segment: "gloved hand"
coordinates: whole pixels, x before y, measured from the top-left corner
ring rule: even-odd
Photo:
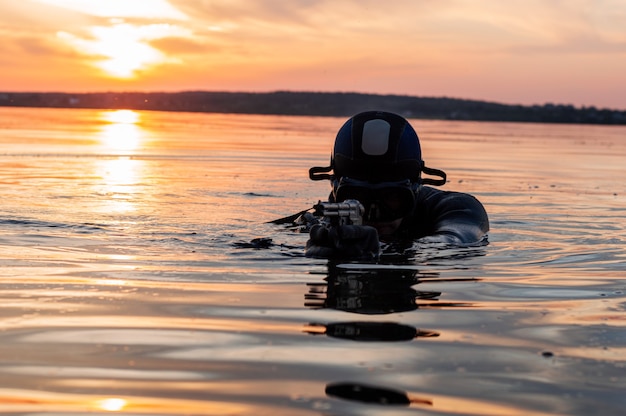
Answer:
[[[370,260],[377,258],[379,255],[380,247],[377,229],[370,226],[353,225],[328,226],[324,224],[316,224],[311,229],[309,234],[310,238],[307,242],[306,249],[306,256],[312,257],[331,258],[344,258]]]

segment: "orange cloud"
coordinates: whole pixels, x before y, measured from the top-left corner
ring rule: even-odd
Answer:
[[[173,8],[167,0],[108,0],[104,1],[84,0],[35,0],[40,3],[71,10],[93,16],[106,17],[117,17],[134,18],[157,19],[161,18],[186,20],[187,16],[174,7]]]

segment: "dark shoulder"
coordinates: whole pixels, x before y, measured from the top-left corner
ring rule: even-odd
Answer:
[[[489,231],[489,223],[486,211],[482,203],[474,196],[466,193],[453,191],[446,191],[430,187],[423,186],[418,193],[415,210],[412,216],[407,220],[409,229],[413,235],[419,237],[446,232],[447,233],[458,231],[459,234],[465,234],[467,230],[472,230],[472,237],[481,235]]]
[[[417,196],[417,206],[427,209],[436,210],[448,210],[456,208],[465,208],[484,209],[482,204],[477,198],[470,194],[456,191],[446,191],[427,186],[423,186],[420,190]]]

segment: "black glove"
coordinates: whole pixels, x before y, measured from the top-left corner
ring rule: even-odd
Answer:
[[[379,254],[380,247],[377,230],[371,226],[357,225],[349,225],[329,226],[322,224],[316,224],[311,229],[309,234],[310,238],[307,242],[306,249],[306,256],[312,257],[331,258],[344,258],[370,260],[377,258]]]

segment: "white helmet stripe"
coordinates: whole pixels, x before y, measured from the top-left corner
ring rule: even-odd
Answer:
[[[377,156],[383,155],[388,151],[389,143],[389,138],[391,126],[389,122],[381,119],[373,119],[375,120],[370,120],[364,123],[363,129],[362,142],[361,141],[362,150],[366,155]]]

